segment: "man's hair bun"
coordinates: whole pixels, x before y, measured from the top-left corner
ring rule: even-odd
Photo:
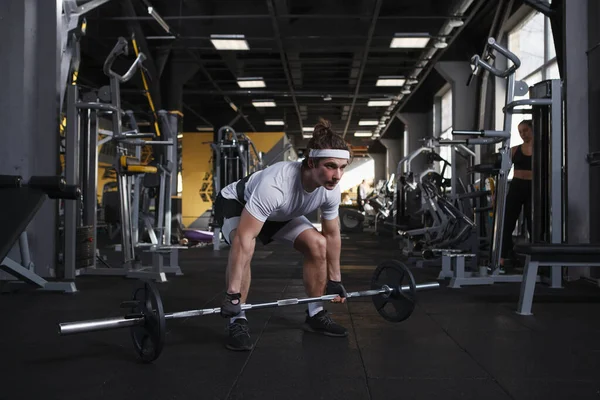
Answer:
[[[313,135],[314,138],[326,135],[330,135],[334,133],[333,132],[331,128],[332,126],[331,122],[322,118],[321,118],[314,128]]]

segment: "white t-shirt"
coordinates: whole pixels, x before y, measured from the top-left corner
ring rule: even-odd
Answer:
[[[283,161],[272,165],[251,175],[245,187],[244,198],[246,202],[245,209],[252,215],[261,222],[269,221],[285,221],[311,213],[321,207],[322,217],[327,220],[335,219],[338,215],[338,209],[341,199],[341,194],[339,185],[332,190],[328,190],[323,187],[319,187],[312,192],[307,192],[303,187],[301,181],[301,163]],[[236,182],[230,184],[221,190],[222,196],[227,199],[237,199]]]

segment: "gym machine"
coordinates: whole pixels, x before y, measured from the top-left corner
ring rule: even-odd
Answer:
[[[70,85],[67,92],[66,177],[68,184],[81,184],[84,199],[82,204],[65,205],[64,228],[65,235],[64,262],[65,275],[73,279],[78,275],[111,275],[150,279],[160,282],[166,281],[166,273],[181,274],[177,251],[185,246],[171,246],[171,220],[172,170],[175,164],[173,151],[165,151],[166,159],[156,166],[141,164],[141,146],[176,146],[177,137],[168,130],[167,112],[159,111],[160,122],[163,126],[164,140],[143,140],[155,138],[154,133],[139,133],[136,121],[132,111],[122,111],[120,96],[120,84],[130,80],[145,59],[145,55],[140,52],[127,72],[121,76],[111,69],[112,65],[121,54],[127,54],[128,44],[124,38],[120,38],[104,63],[104,73],[110,78],[110,89],[103,88],[99,91],[110,95],[101,97],[108,103],[94,101],[80,101],[77,85]],[[121,240],[122,264],[118,267],[113,267],[97,256],[96,241],[97,215],[98,147],[110,142],[114,143],[116,152],[114,168],[116,172]],[[146,226],[153,243],[143,246],[138,242],[138,230],[140,195],[142,175],[160,173],[157,227]],[[81,244],[75,239],[82,228],[89,232],[86,242],[92,259],[83,265],[76,255],[77,251],[73,243]],[[103,139],[99,140],[99,118],[102,113],[111,113],[111,130],[102,130]],[[140,246],[152,254],[152,267],[143,266],[135,252]],[[123,131],[122,118],[128,116],[131,131]],[[100,261],[104,266],[98,266],[95,261]]]
[[[542,224],[532,223],[534,230],[531,234],[546,241],[534,242],[515,246],[515,252],[526,256],[522,283],[516,313],[525,316],[531,316],[538,273],[539,267],[550,267],[551,273],[550,283],[551,287],[560,288],[560,272],[563,267],[600,267],[600,246],[596,243],[587,243],[579,244],[555,242],[561,232],[547,231],[548,226],[552,229],[558,224],[557,218],[565,218],[564,207],[562,212],[552,213],[553,219],[542,221]],[[563,194],[567,192],[565,175],[561,176],[557,176],[558,171],[562,175],[564,170],[556,170],[547,167],[560,165],[563,155],[555,151],[555,146],[559,146],[561,139],[552,136],[559,133],[553,126],[549,131],[542,130],[542,138],[538,138],[536,130],[534,129],[534,139],[545,141],[550,147],[542,150],[542,154],[534,147],[534,165],[540,167],[540,171],[534,171],[533,191],[536,189],[536,176],[548,173],[552,180],[544,190],[548,190],[552,193],[538,208],[538,213],[548,210],[553,211],[551,207],[556,207],[559,199],[557,188],[551,185],[562,186]],[[531,96],[545,94],[553,100],[552,92],[560,88],[559,81],[555,80],[542,82],[531,89]],[[534,112],[534,128],[536,123],[544,125],[553,124],[559,120],[552,120],[554,113],[547,114],[543,108],[540,112]],[[591,168],[600,166],[600,152],[593,152],[586,155],[586,160]],[[561,156],[559,160],[554,159],[555,155]],[[540,90],[540,85],[546,87]],[[550,107],[558,105],[553,103]],[[560,182],[554,182],[555,178]],[[598,284],[597,280],[593,283]]]
[[[247,136],[242,133],[237,133],[231,126],[223,126],[215,133],[214,142],[210,144],[213,151],[213,203],[220,190],[226,186],[263,168],[262,153],[258,152],[252,141]],[[213,225],[213,250],[219,250],[221,241],[219,227]]]
[[[489,38],[481,56],[475,54],[470,60],[473,70],[466,85],[469,85],[474,77],[483,69],[497,77],[506,79],[507,85],[505,100],[503,131],[489,130],[472,131],[458,130],[453,130],[452,135],[462,135],[462,139],[439,140],[439,144],[488,145],[502,144],[499,152],[501,159],[496,186],[495,215],[491,246],[489,265],[470,272],[465,271],[464,258],[472,255],[462,255],[460,263],[455,261],[460,255],[450,253],[443,255],[449,259],[442,273],[449,274],[448,268],[453,264],[454,269],[449,286],[453,288],[458,288],[462,285],[469,285],[492,284],[496,282],[520,282],[523,276],[517,275],[512,276],[500,274],[499,262],[502,245],[502,237],[508,179],[508,175],[511,168],[510,151],[510,143],[512,116],[512,107],[514,96],[526,94],[527,84],[515,81],[515,72],[520,66],[520,59],[513,53],[496,43],[495,38]],[[494,67],[487,62],[495,51],[512,62],[512,65],[503,70]]]
[[[60,109],[63,110],[65,95],[70,76],[77,73],[79,68],[80,58],[79,39],[86,33],[87,22],[83,16],[111,0],[92,0],[82,4],[79,0],[80,6],[76,0],[62,0],[63,11],[61,20],[62,28],[60,34],[61,60],[60,79],[59,83],[60,93]]]
[[[423,266],[424,260],[433,260],[431,250],[438,254],[442,249],[456,252],[454,247],[462,247],[471,252],[477,254],[480,246],[480,240],[474,233],[475,222],[468,213],[469,208],[475,210],[475,207],[466,207],[464,203],[482,195],[479,191],[469,192],[453,167],[453,174],[450,180],[443,178],[446,169],[453,166],[435,152],[435,148],[440,146],[438,138],[425,138],[423,146],[408,155],[397,164],[397,171],[399,178],[397,195],[398,215],[396,228],[401,240],[401,247],[404,255],[415,260],[418,266]],[[449,145],[444,146],[451,146],[451,150],[469,158],[474,157],[475,153],[463,144]],[[427,159],[425,171],[413,171],[412,163],[419,155],[424,155]],[[419,223],[414,219],[414,215],[420,215]],[[431,256],[423,257],[424,251],[428,251]],[[435,169],[435,162],[439,162],[440,166]],[[459,183],[463,193],[458,193]]]

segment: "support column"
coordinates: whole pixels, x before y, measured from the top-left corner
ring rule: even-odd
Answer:
[[[385,179],[388,179],[392,173],[396,173],[397,166],[403,155],[402,148],[402,140],[398,139],[380,139],[381,143],[387,148],[386,157]]]
[[[374,160],[374,181],[375,183],[381,180],[386,180],[386,153],[387,151],[384,145],[378,140],[370,145],[368,149],[369,156]]]
[[[0,85],[3,89],[3,94],[0,98],[0,118],[2,122],[4,134],[0,151],[0,174],[18,174],[27,179],[32,175],[43,175],[58,174],[58,122],[59,40],[58,28],[62,9],[62,1],[54,0],[5,0],[0,3],[0,35],[5,38],[10,38],[0,48],[0,63],[3,67],[3,72],[0,76]],[[55,267],[57,250],[56,218],[56,202],[48,199],[27,228],[30,249],[35,268],[35,272],[42,276],[50,276]]]
[[[163,72],[161,81],[163,82],[161,89],[163,108],[169,112],[169,125],[172,133],[175,137],[182,132],[183,122],[182,124],[183,114],[183,87],[186,82],[198,72],[199,66],[195,64],[181,63],[169,58],[166,64]],[[172,146],[171,150],[172,152],[173,160],[177,160],[173,173],[172,186],[172,193],[177,194],[177,175],[181,168],[181,160],[180,153],[177,146]]]
[[[379,139],[386,148],[386,180],[393,172],[395,175],[399,161],[403,158],[404,152],[403,147],[405,127],[404,123],[399,119],[395,119],[390,122],[387,137]]]
[[[600,47],[589,50],[587,63],[588,91],[588,118],[589,146],[590,152],[596,151],[600,151],[600,114],[596,111],[600,109],[600,76],[597,71],[600,69]],[[600,27],[597,22],[600,17],[600,2],[596,1],[588,1],[588,43],[597,44],[600,40]],[[592,167],[589,171],[589,203],[597,205],[600,198],[600,167]],[[589,208],[590,240],[593,243],[600,243],[600,207],[596,207]],[[592,270],[592,275],[600,279],[600,270],[596,268]],[[570,36],[566,37],[570,40]]]
[[[407,139],[405,139],[404,144],[407,148],[405,154],[409,154],[420,148],[423,144],[422,139],[428,136],[431,129],[432,123],[428,113],[398,113],[398,118],[405,124],[407,132]],[[426,157],[423,155],[415,158],[411,164],[412,168],[411,169],[416,173],[420,173],[426,169]]]
[[[456,130],[473,130],[477,129],[477,85],[466,86],[466,83],[471,73],[471,67],[468,62],[456,61],[438,62],[435,66],[436,70],[450,83],[452,92],[452,127]],[[454,151],[450,163],[457,168],[453,169],[466,185],[467,183],[467,172],[468,162],[461,157],[457,157]],[[477,154],[481,153],[478,145],[476,149]],[[454,136],[453,139],[460,139],[462,136]]]
[[[588,243],[590,238],[590,221],[589,176],[590,168],[586,161],[586,156],[590,150],[589,143],[589,135],[592,115],[588,114],[588,73],[597,75],[597,70],[591,69],[591,64],[588,68],[588,34],[587,30],[588,14],[588,0],[570,0],[564,2],[564,10],[565,64],[566,76],[563,77],[566,84],[565,102],[565,133],[567,184],[564,188],[567,192],[563,206],[567,208],[566,234],[568,243]],[[594,108],[592,114],[597,114],[597,109]],[[599,204],[596,199],[593,204]],[[598,23],[594,19],[594,25]]]

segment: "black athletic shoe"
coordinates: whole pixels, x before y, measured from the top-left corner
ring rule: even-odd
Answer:
[[[312,317],[308,316],[308,310],[305,322],[305,329],[309,331],[323,334],[328,336],[337,337],[346,337],[348,333],[347,329],[333,321],[325,309],[318,313]]]
[[[228,329],[228,339],[226,344],[226,348],[235,351],[248,351],[252,350],[253,346],[250,336],[248,324],[247,320],[243,318],[235,319],[234,322],[229,324]]]

